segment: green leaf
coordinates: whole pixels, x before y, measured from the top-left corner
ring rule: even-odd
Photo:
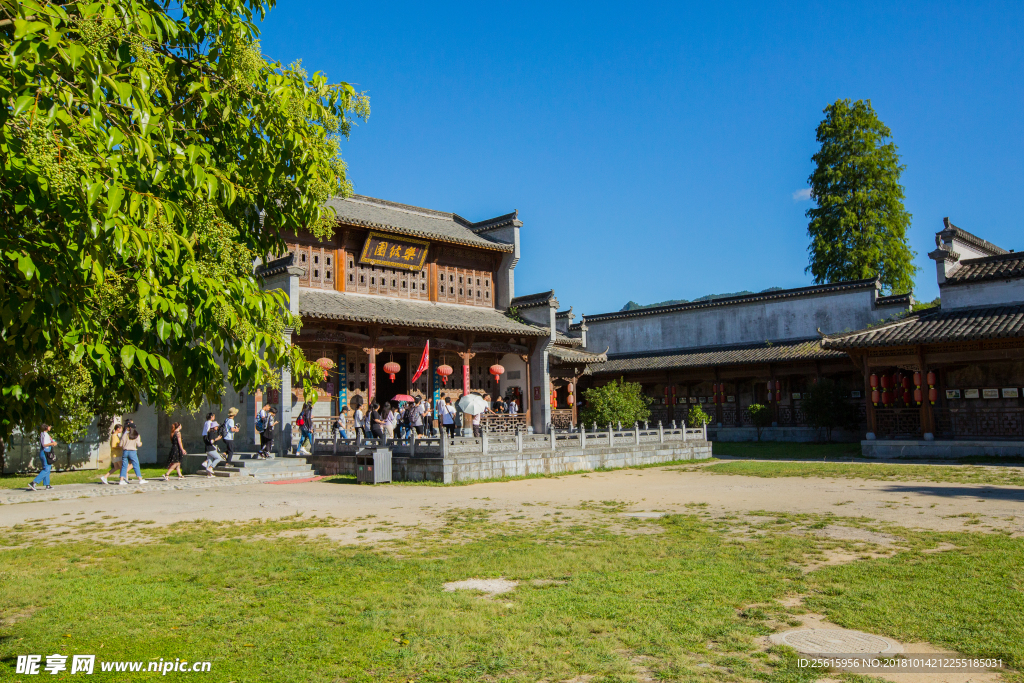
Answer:
[[[137,350],[134,346],[127,345],[122,348],[120,356],[124,367],[130,369],[133,364]]]
[[[16,117],[28,110],[29,107],[33,105],[35,101],[35,97],[31,95],[23,95],[16,100],[12,115]]]

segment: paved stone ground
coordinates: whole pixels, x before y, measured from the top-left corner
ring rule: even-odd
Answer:
[[[25,489],[0,489],[0,505],[20,503],[116,496],[150,492],[204,489],[259,484],[260,482],[250,477],[234,477],[230,478],[187,475],[184,480],[171,479],[168,483],[158,479],[147,479],[145,484],[138,484],[133,480],[128,486],[120,486],[115,484],[105,485],[99,482],[93,483],[58,485],[48,490],[41,488],[34,493]]]

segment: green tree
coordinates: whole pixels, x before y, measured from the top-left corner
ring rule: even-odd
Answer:
[[[763,404],[755,404],[748,405],[747,411],[755,428],[756,428],[757,440],[760,441],[764,429],[770,427],[772,423],[772,412],[770,407]]]
[[[708,423],[712,422],[712,418],[709,414],[705,412],[699,404],[691,405],[687,418],[687,425],[690,427],[702,427]]]
[[[649,420],[650,414],[649,406],[651,399],[643,395],[641,384],[628,382],[621,378],[603,386],[588,389],[584,392],[585,406],[580,412],[580,419],[583,424],[591,424],[595,422],[602,427],[619,423],[625,426],[629,426]]]
[[[829,378],[822,378],[811,385],[808,393],[803,402],[802,409],[809,423],[814,427],[825,431],[827,441],[831,443],[833,431],[838,428],[853,430],[857,430],[857,414],[854,405],[848,400],[849,394],[848,390],[840,384]]]
[[[812,198],[817,205],[807,210],[810,263],[806,270],[813,274],[816,284],[879,277],[884,290],[893,293],[910,292],[917,268],[913,265],[914,254],[906,237],[912,216],[903,207],[904,191],[899,179],[905,166],[901,165],[896,145],[890,141],[891,131],[878,118],[869,101],[840,99],[824,108],[825,117],[817,129],[817,140],[822,147],[812,158],[817,166],[809,178]]]
[[[275,0],[106,0],[99,2],[0,0],[0,359],[0,438],[45,420],[64,430],[67,440],[94,416],[130,409],[144,400],[162,407],[197,407],[204,398],[218,402],[226,380],[237,389],[273,383],[277,368],[289,367],[308,394],[323,373],[283,338],[286,328],[299,326],[280,293],[264,292],[252,266],[285,251],[282,233],[305,227],[322,237],[331,233],[334,216],[323,204],[329,196],[350,192],[338,139],[348,134],[354,119],[369,115],[367,99],[347,84],[330,84],[322,74],[307,75],[298,64],[286,68],[261,56],[256,24]]]

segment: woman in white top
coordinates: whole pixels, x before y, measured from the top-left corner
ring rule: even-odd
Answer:
[[[40,447],[39,456],[42,463],[42,467],[38,475],[28,486],[28,490],[36,491],[36,484],[41,483],[48,489],[52,488],[50,478],[52,467],[52,461],[54,456],[53,449],[55,442],[48,432],[52,427],[47,424],[40,425]]]
[[[387,411],[385,416],[384,425],[385,432],[389,440],[394,440],[394,431],[398,421],[398,411],[389,405],[384,409]]]

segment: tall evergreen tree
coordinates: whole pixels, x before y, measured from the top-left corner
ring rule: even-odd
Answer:
[[[914,253],[908,244],[907,233],[911,217],[903,205],[904,191],[899,179],[903,170],[896,145],[892,142],[890,129],[880,121],[869,100],[840,99],[824,108],[825,117],[817,129],[817,140],[822,147],[812,158],[817,166],[809,178],[811,195],[817,206],[807,210],[810,264],[807,269],[818,283],[880,277],[885,292],[898,293],[910,291],[917,268],[913,264]]]

